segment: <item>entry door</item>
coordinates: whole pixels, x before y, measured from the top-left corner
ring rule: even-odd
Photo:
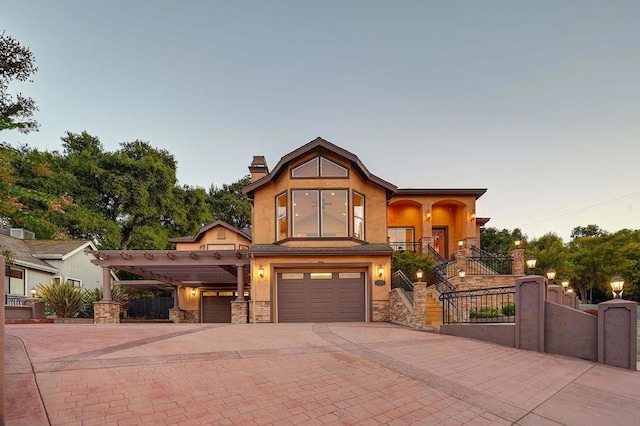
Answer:
[[[433,243],[433,247],[443,258],[448,259],[449,254],[448,247],[448,237],[447,228],[443,227],[432,227],[432,233],[434,242]]]

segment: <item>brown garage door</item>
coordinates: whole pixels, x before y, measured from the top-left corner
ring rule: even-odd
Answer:
[[[278,273],[277,297],[278,303],[278,322],[332,322],[365,321],[365,298],[364,273],[358,272],[339,272],[328,273],[323,272],[319,273]]]
[[[233,295],[233,292],[204,291],[202,294],[202,308],[203,322],[208,323],[231,323],[231,301],[236,300],[237,297]]]

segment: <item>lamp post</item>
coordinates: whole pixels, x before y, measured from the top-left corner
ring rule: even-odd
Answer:
[[[416,272],[416,275],[418,282],[421,282],[423,275],[423,271],[420,269],[419,268]]]
[[[566,291],[568,290],[569,283],[569,280],[565,279],[563,280],[562,280],[561,284],[565,292]]]
[[[461,282],[463,282],[466,275],[466,273],[464,269],[459,269],[458,274],[460,278]]]
[[[30,291],[32,297],[36,297],[37,291],[35,288],[36,287],[32,287]]]
[[[547,271],[547,277],[550,283],[552,284],[554,279],[556,275],[556,273],[555,269],[552,268]]]
[[[521,240],[517,239],[519,240],[515,240],[514,243],[516,249],[519,249],[521,245]]]
[[[533,255],[530,255],[527,260],[526,262],[529,270],[529,274],[533,274],[534,273],[537,260]]]
[[[465,240],[460,239],[458,242],[459,250],[462,250],[463,249],[464,241]]]
[[[624,284],[624,279],[619,276],[615,276],[611,281],[610,286],[611,284],[613,294],[615,299],[621,299],[622,297],[623,288]]]

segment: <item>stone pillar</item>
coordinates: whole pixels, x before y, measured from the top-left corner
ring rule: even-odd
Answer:
[[[244,295],[244,265],[240,264],[236,265],[237,271],[237,287],[238,295],[236,300],[239,301],[243,301],[245,300]]]
[[[94,303],[94,324],[116,324],[120,323],[120,308],[119,304],[111,301],[101,301]]]
[[[231,302],[231,323],[236,324],[246,324],[248,321],[248,301],[242,300],[236,300]]]
[[[111,271],[109,267],[102,267],[103,271],[103,297],[102,301],[105,302],[110,302],[112,301],[111,292]]]
[[[563,296],[564,304],[565,305],[571,307],[575,309],[578,309],[577,296],[577,294],[572,292],[564,292]]]
[[[31,317],[33,319],[45,319],[44,312],[44,304],[42,300],[38,298],[27,298],[22,301],[25,306],[31,306],[32,310]]]
[[[547,286],[547,301],[562,305],[564,303],[564,299],[563,295],[564,291],[562,287],[557,285],[551,284]]]
[[[182,323],[184,320],[184,314],[180,308],[179,307],[175,307],[170,309],[169,310],[169,319],[174,323]]]
[[[604,364],[633,370],[637,370],[637,302],[629,301],[621,299],[615,299],[598,304],[598,362]]]
[[[545,300],[547,293],[547,283],[545,278],[541,276],[529,275],[516,280],[516,292],[515,296],[516,314],[515,347],[521,349],[544,352],[544,340]]]
[[[426,325],[427,321],[427,315],[426,292],[426,282],[417,282],[413,284],[413,296],[414,316],[415,318],[414,323],[416,327],[420,327]]]
[[[511,252],[511,256],[513,257],[512,274],[518,276],[525,276],[525,262],[524,257],[525,249],[516,249]]]
[[[459,270],[462,269],[466,271],[466,258],[467,260],[466,252],[462,249],[455,252],[456,270],[456,277]]]
[[[3,358],[0,363],[0,425],[5,425],[5,369],[4,365],[5,343],[5,314],[4,301],[0,314],[0,354],[2,354]],[[5,289],[5,262],[4,257],[0,255],[0,277],[0,288]]]

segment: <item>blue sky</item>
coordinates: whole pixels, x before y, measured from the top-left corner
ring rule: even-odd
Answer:
[[[13,84],[9,88],[36,99],[41,131],[27,135],[3,131],[0,138],[14,145],[27,144],[45,150],[59,150],[64,133],[86,131],[100,138],[106,150],[116,150],[121,142],[141,139],[172,153],[177,161],[180,184],[204,187],[234,182],[246,174],[253,155],[264,155],[272,168],[282,156],[319,136],[356,154],[372,173],[402,188],[488,188],[478,202],[478,216],[491,218],[488,226],[511,229],[519,227],[532,238],[554,231],[567,241],[572,227],[596,224],[610,232],[640,226],[640,1],[322,1],[161,1],[0,0],[0,28],[33,51],[39,69],[30,84]]]

